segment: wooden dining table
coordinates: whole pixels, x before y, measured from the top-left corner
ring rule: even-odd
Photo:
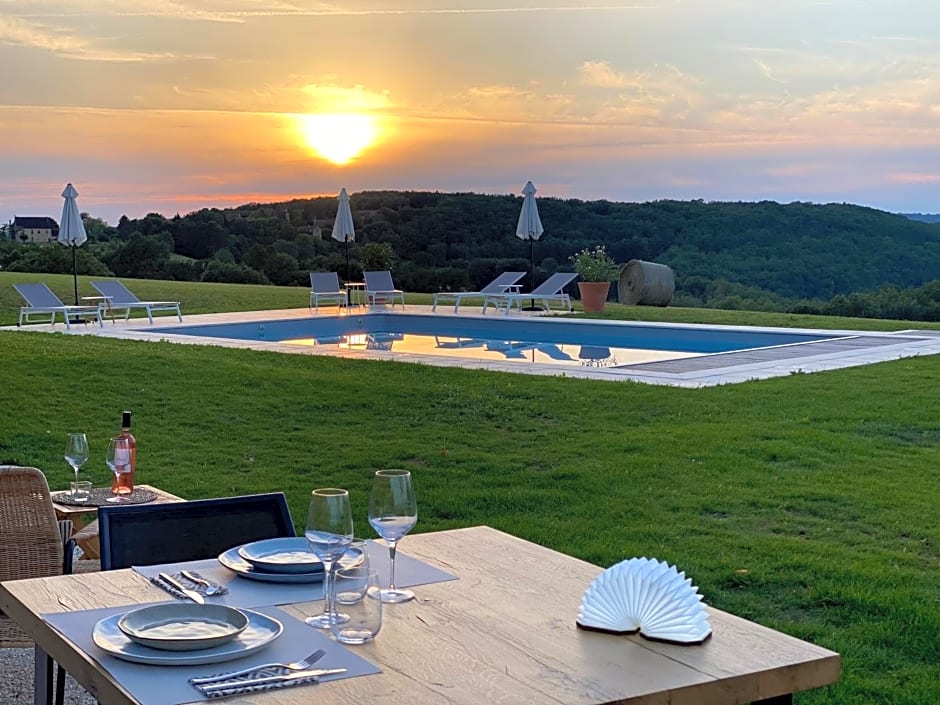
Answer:
[[[618,703],[644,705],[735,705],[756,702],[777,705],[792,702],[793,692],[826,686],[839,680],[840,656],[835,652],[710,607],[711,638],[699,645],[677,645],[648,640],[639,635],[616,635],[578,629],[575,625],[584,591],[603,568],[488,527],[477,527],[410,535],[400,543],[400,551],[458,576],[453,580],[414,587],[415,601],[385,606],[382,629],[374,642],[350,648],[382,670],[379,674],[228,698],[233,705],[277,705],[372,703],[471,705],[480,703],[593,705]],[[0,605],[37,643],[37,683],[43,677],[46,651],[104,705],[139,705],[96,661],[97,653],[85,653],[41,618],[46,613],[148,603],[167,599],[165,594],[132,569],[0,583]],[[299,618],[318,610],[315,602],[281,607]],[[195,693],[192,702],[206,702]]]

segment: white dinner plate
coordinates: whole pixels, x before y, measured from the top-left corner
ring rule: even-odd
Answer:
[[[237,659],[259,650],[267,646],[283,632],[283,626],[279,621],[255,611],[245,609],[241,611],[248,617],[248,626],[235,639],[217,647],[196,651],[180,652],[159,650],[144,646],[133,641],[120,630],[117,623],[124,615],[119,613],[103,619],[96,624],[93,630],[93,641],[101,649],[122,660],[150,665],[173,666],[211,664]]]
[[[310,574],[318,570],[322,572],[322,565],[318,557],[310,551],[306,540],[301,537],[285,537],[257,541],[240,546],[237,550],[240,557],[259,570],[271,573],[288,573],[292,574],[303,573]]]

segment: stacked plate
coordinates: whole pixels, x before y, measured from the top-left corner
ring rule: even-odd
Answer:
[[[283,629],[281,623],[261,613],[216,604],[169,603],[150,606],[111,616],[99,621],[93,629],[93,639],[96,645],[116,657],[128,661],[153,665],[193,665],[215,663],[236,659],[267,646],[280,635]]]
[[[323,567],[316,555],[309,551],[306,541],[303,537],[286,537],[259,541],[234,547],[222,553],[218,558],[221,564],[241,577],[254,580],[285,583],[308,583],[323,581]]]
[[[254,580],[284,583],[309,583],[322,581],[324,576],[323,566],[318,557],[310,551],[304,537],[284,537],[264,540],[238,546],[222,553],[218,558],[220,563],[241,577]],[[348,551],[340,563],[344,565],[358,562],[358,557]]]

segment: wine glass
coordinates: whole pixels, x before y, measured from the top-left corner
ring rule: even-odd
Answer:
[[[335,612],[333,581],[336,562],[341,558],[353,540],[353,520],[348,491],[344,489],[330,488],[314,489],[310,501],[305,532],[305,536],[309,549],[319,557],[324,567],[324,590],[325,608],[323,613],[309,617],[304,621],[309,625],[325,629],[330,628],[330,615]]]
[[[129,440],[125,437],[117,437],[110,440],[106,456],[106,462],[116,477],[130,472],[130,449]],[[114,496],[106,500],[109,502],[119,502],[124,501],[124,497],[113,488]],[[116,483],[116,487],[121,483]]]
[[[383,602],[390,603],[404,602],[415,598],[412,591],[395,587],[395,560],[397,544],[417,523],[417,507],[410,472],[405,470],[392,469],[376,471],[369,503],[369,522],[375,530],[388,544],[390,555],[390,570],[389,587],[381,590],[381,598]]]
[[[89,450],[86,433],[69,433],[67,437],[64,458],[72,468],[75,474],[75,481],[79,480],[79,469],[89,460]]]

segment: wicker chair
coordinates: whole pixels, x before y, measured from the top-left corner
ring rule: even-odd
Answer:
[[[36,467],[0,466],[0,581],[45,577],[71,572],[71,551],[73,544],[70,538],[72,521],[59,522],[56,517],[45,476]],[[35,646],[30,638],[8,617],[0,611],[0,648],[29,648]],[[64,699],[64,670],[59,666],[57,672],[55,702],[61,704]],[[52,658],[49,658],[47,672],[47,703],[51,701]]]

